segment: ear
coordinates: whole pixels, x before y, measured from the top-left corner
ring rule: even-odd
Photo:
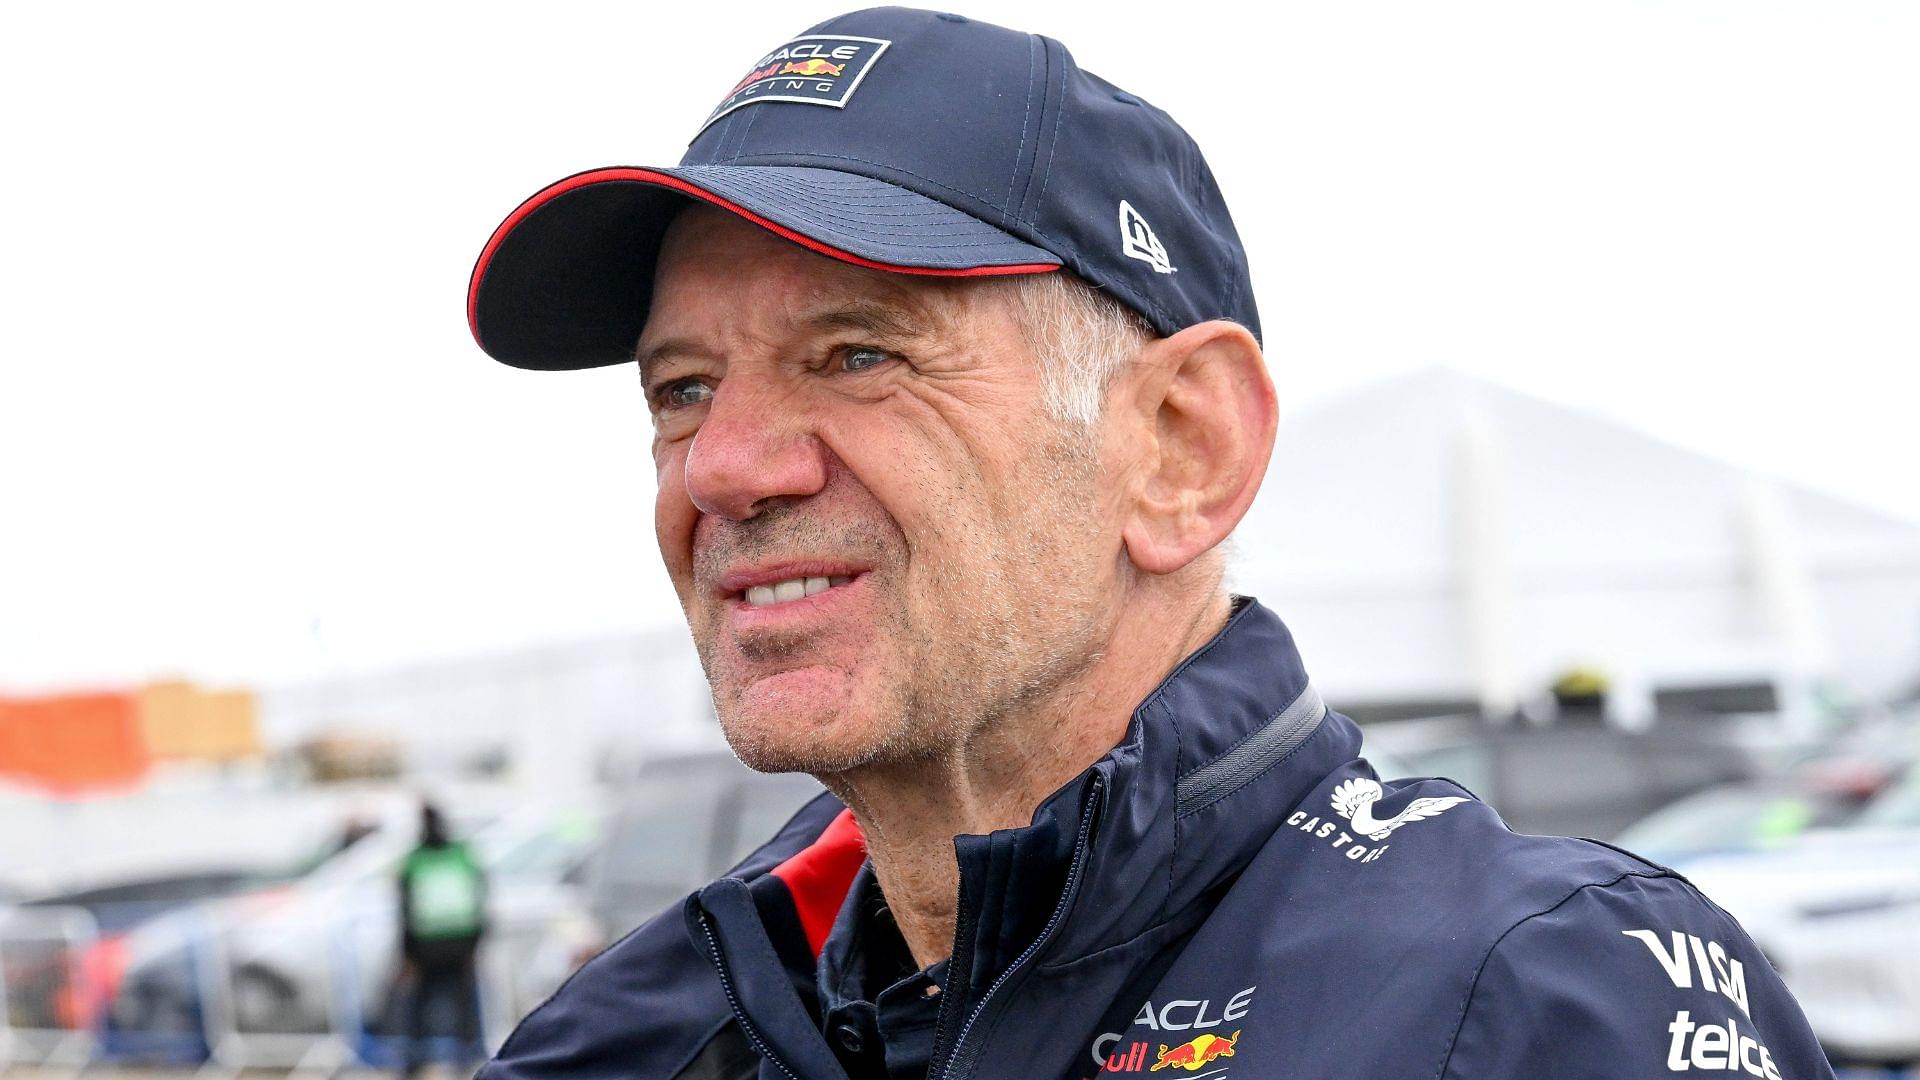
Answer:
[[[1195,325],[1144,347],[1135,362],[1130,411],[1145,444],[1121,535],[1132,563],[1148,573],[1169,574],[1181,569],[1225,539],[1248,509],[1264,475],[1272,450],[1277,422],[1277,399],[1259,347],[1245,327],[1223,320]]]

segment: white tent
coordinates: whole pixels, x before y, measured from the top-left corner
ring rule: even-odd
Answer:
[[[1600,419],[1448,370],[1431,369],[1374,385],[1286,419],[1260,497],[1236,534],[1229,579],[1275,608],[1295,633],[1310,671],[1332,700],[1359,703],[1475,703],[1501,713],[1540,691],[1574,664],[1600,669],[1616,687],[1611,708],[1626,722],[1647,718],[1657,693],[1764,684],[1789,708],[1817,684],[1866,698],[1898,693],[1920,678],[1920,525],[1761,477]]]

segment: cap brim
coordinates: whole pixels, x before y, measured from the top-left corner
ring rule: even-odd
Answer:
[[[830,169],[780,166],[693,166],[661,169],[618,167],[583,172],[549,186],[523,203],[496,229],[473,269],[467,311],[474,338],[491,357],[516,367],[549,370],[588,368],[628,361],[646,319],[657,252],[667,225],[690,198],[718,206],[822,255],[872,269],[926,276],[989,276],[1047,272],[1062,265],[1058,256],[936,200],[883,181]]]

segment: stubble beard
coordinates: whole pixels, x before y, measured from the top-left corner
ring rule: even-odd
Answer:
[[[716,716],[731,748],[743,763],[760,772],[819,772],[858,764],[867,754],[856,747],[839,747],[822,732],[834,726],[838,707],[817,702],[775,715],[780,702],[750,704],[744,700],[752,679],[782,670],[781,661],[792,658],[794,667],[806,665],[812,632],[759,630],[729,645],[722,641],[727,605],[717,604],[706,609],[692,636],[712,692]],[[777,502],[748,520],[717,526],[715,536],[694,554],[694,581],[712,581],[729,562],[782,551],[830,551],[849,558],[870,557],[875,576],[893,576],[899,570],[880,555],[896,549],[897,533],[865,523],[827,522],[788,502]],[[870,634],[899,636],[896,613],[889,611]]]
[[[724,735],[740,761],[757,770],[829,776],[877,766],[917,766],[965,752],[978,734],[1013,714],[1041,705],[1099,659],[1099,603],[1059,550],[1076,535],[1060,524],[1086,522],[1094,507],[1091,458],[1056,445],[1039,452],[1033,463],[1040,499],[1012,500],[1042,511],[1020,515],[1024,520],[983,523],[945,540],[988,555],[965,564],[921,567],[931,579],[918,609],[906,592],[905,544],[896,527],[823,522],[798,507],[775,507],[746,522],[731,523],[729,540],[696,557],[696,581],[703,560],[785,549],[896,555],[876,563],[897,584],[871,630],[870,642],[891,645],[883,654],[865,653],[861,659],[880,667],[846,675],[855,693],[830,714],[775,716],[741,701],[746,685],[734,658],[716,644],[725,610],[712,609],[705,632],[694,634]],[[786,655],[804,656],[806,633],[759,635],[739,645],[741,667],[759,668]],[[831,729],[856,724],[853,734]]]

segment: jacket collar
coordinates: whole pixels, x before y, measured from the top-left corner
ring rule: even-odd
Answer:
[[[1124,741],[1039,808],[1032,826],[1000,841],[1037,860],[1007,871],[981,855],[980,837],[961,837],[962,880],[977,880],[983,907],[997,894],[1014,910],[1051,912],[1074,855],[1073,824],[1090,798],[1099,801],[1084,847],[1078,897],[1046,948],[1048,961],[1064,962],[1125,941],[1178,916],[1239,874],[1290,812],[1330,771],[1359,755],[1360,734],[1350,721],[1328,712],[1311,685],[1290,633],[1274,612],[1252,599],[1236,597],[1228,623],[1214,638],[1176,667],[1135,710]],[[976,953],[1005,954],[1009,947],[975,942]]]
[[[1092,954],[1200,909],[1258,853],[1285,817],[1328,773],[1359,755],[1360,733],[1348,720],[1328,712],[1311,686],[1289,632],[1274,613],[1254,600],[1237,597],[1228,623],[1211,641],[1184,661],[1136,708],[1123,741],[1042,804],[1027,827],[955,838],[961,890],[955,948],[947,973],[943,1007],[961,1017],[1011,969],[1035,958],[1056,964]],[[804,865],[812,848],[766,875],[782,881],[801,910],[838,909],[855,875],[847,860],[851,818],[841,817],[815,847],[839,869],[823,879]],[[777,927],[765,919],[766,899],[752,905],[738,880],[728,877],[690,898],[689,913],[698,941],[705,909],[724,942],[743,936],[760,943]],[[779,974],[741,977],[743,991],[758,983],[781,999],[768,1005],[788,1017],[819,1009],[798,972]],[[760,993],[742,992],[744,1009],[758,1012]],[[746,951],[771,961],[774,952],[759,943]],[[833,895],[800,895],[799,882]],[[822,941],[803,944],[817,957]]]

